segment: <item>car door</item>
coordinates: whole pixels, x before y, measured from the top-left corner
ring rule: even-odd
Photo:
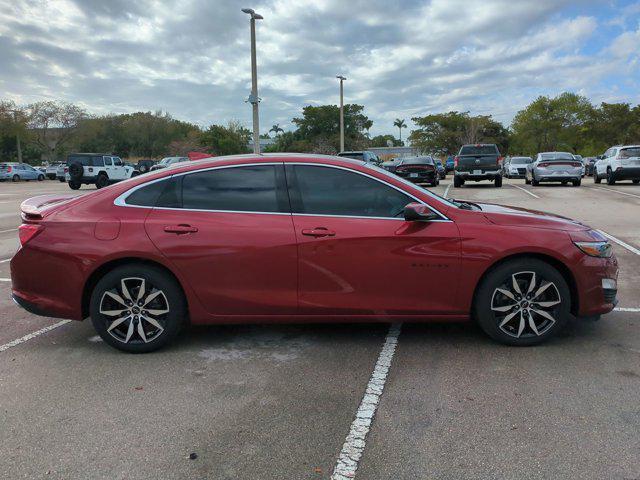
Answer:
[[[111,157],[113,161],[113,177],[109,176],[115,180],[123,180],[127,178],[127,174],[126,169],[122,160],[120,157]]]
[[[451,312],[456,310],[455,302],[460,262],[460,240],[456,224],[441,215],[441,220],[429,222],[406,222],[403,217],[404,206],[417,199],[390,184],[358,171],[337,167],[308,164],[287,164],[286,169],[298,247],[299,309],[302,314],[341,315],[407,315]]]
[[[282,163],[260,163],[260,164],[217,167],[173,177],[157,206],[150,213],[145,222],[146,231],[156,246],[187,280],[206,310],[213,315],[278,315],[295,314],[297,310],[297,246],[287,194]]]

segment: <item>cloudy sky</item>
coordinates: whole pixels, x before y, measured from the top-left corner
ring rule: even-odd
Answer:
[[[568,89],[588,96],[595,102],[612,101],[640,103],[640,0],[433,0],[429,1],[371,0],[47,0],[0,0],[0,98],[10,98],[21,104],[54,98],[80,104],[93,114],[116,113],[164,109],[176,117],[205,126],[237,119],[250,127],[250,106],[244,103],[250,89],[249,24],[240,7],[252,7],[265,17],[258,25],[258,62],[262,133],[276,122],[289,130],[291,117],[299,115],[303,106],[337,102],[338,86],[335,74],[346,75],[345,102],[363,104],[374,123],[371,134],[394,132],[393,119],[451,110],[467,110],[474,114],[491,114],[508,125],[516,111],[541,94],[554,95]]]

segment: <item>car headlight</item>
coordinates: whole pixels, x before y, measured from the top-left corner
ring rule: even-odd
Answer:
[[[597,241],[593,242],[574,242],[575,245],[584,253],[589,256],[596,257],[604,258],[608,258],[612,256],[613,252],[611,244],[606,241]]]

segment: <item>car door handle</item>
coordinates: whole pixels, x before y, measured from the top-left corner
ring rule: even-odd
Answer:
[[[326,237],[335,236],[336,233],[324,227],[317,227],[313,229],[303,229],[302,231],[302,235],[316,237]]]
[[[167,233],[174,233],[179,235],[181,234],[194,233],[198,232],[198,228],[190,225],[184,224],[179,225],[165,226],[163,230]]]

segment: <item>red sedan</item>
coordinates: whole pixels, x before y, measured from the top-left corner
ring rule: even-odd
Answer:
[[[593,317],[613,310],[616,300],[618,266],[610,245],[597,231],[570,219],[523,209],[445,199],[372,165],[336,157],[278,154],[259,156],[237,156],[182,163],[160,171],[148,173],[80,197],[56,196],[35,197],[22,203],[21,248],[11,261],[13,299],[28,311],[41,315],[79,320],[90,317],[100,336],[113,347],[132,352],[152,351],[173,340],[185,324],[257,322],[475,320],[494,339],[512,345],[533,345],[554,336],[571,317]]]

